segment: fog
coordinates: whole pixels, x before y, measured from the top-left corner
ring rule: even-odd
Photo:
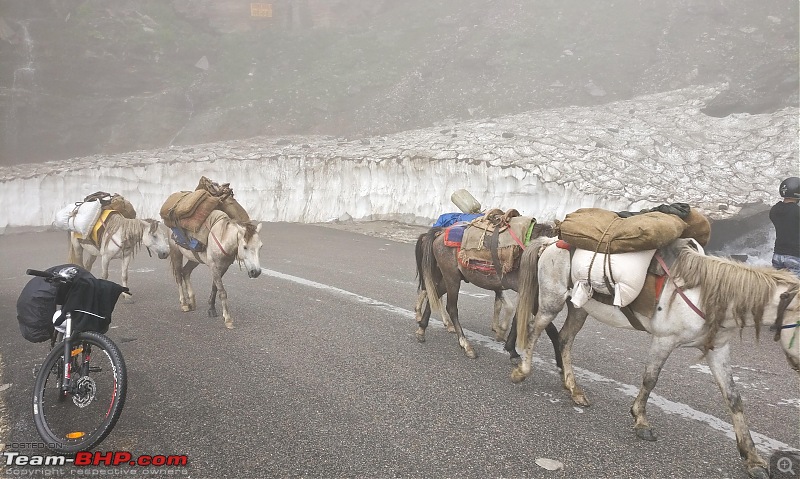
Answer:
[[[764,226],[763,213],[777,196],[770,186],[798,172],[798,3],[781,0],[564,1],[282,0],[261,4],[229,0],[118,1],[52,0],[46,3],[0,0],[0,170],[6,188],[27,178],[89,162],[117,164],[121,154],[139,151],[135,159],[159,157],[158,151],[190,152],[174,161],[188,161],[207,144],[254,138],[253,144],[313,145],[320,136],[333,143],[374,145],[401,134],[415,144],[435,130],[458,141],[459,126],[478,122],[490,129],[516,115],[562,119],[556,124],[526,131],[524,120],[515,126],[515,134],[549,146],[557,136],[556,152],[538,150],[530,162],[540,164],[555,154],[563,171],[573,171],[578,163],[597,162],[599,170],[587,177],[539,178],[539,182],[559,185],[551,191],[592,191],[594,206],[616,206],[617,188],[604,187],[672,173],[687,161],[698,166],[670,182],[654,181],[628,204],[653,204],[670,201],[707,202],[707,212],[726,211],[717,230]],[[485,156],[500,156],[505,130],[469,138]],[[449,189],[477,184],[478,179],[455,180],[459,167],[440,167],[445,158],[427,158]],[[486,191],[504,191],[508,170],[499,165],[485,170]],[[424,187],[385,176],[380,195],[400,187],[425,199]],[[750,138],[791,138],[760,156],[758,146],[741,145]],[[624,169],[614,160],[625,159],[626,144],[645,155]],[[683,111],[672,108],[670,97],[712,90],[714,95],[687,96]],[[491,163],[462,145],[456,155],[458,160]],[[420,216],[398,203],[395,219]],[[366,204],[383,204],[374,191],[362,191]],[[358,220],[392,215],[378,210],[362,212]],[[446,208],[447,190],[428,202]],[[499,207],[517,207],[508,198],[492,197]],[[653,95],[664,100],[663,106],[638,101]],[[324,157],[327,151],[300,151],[299,156]],[[28,166],[45,162],[61,162],[50,169]],[[575,156],[570,165],[568,152],[589,150],[589,154]],[[399,147],[398,157],[416,155]],[[172,190],[152,193],[164,199]],[[76,191],[77,199],[94,191]],[[243,183],[241,190],[262,187]],[[675,192],[690,191],[683,199]],[[717,202],[716,195],[732,198]]]

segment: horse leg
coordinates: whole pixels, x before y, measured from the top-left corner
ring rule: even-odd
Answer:
[[[503,348],[509,353],[511,362],[515,365],[519,364],[520,356],[516,349],[517,329],[517,317],[515,312],[512,318],[510,328]],[[563,370],[562,350],[562,346],[559,339],[559,332],[555,324],[551,323],[544,329],[553,344],[554,352],[554,356],[557,367]]]
[[[110,254],[101,254],[101,278],[107,281],[109,272],[109,267],[111,259]]]
[[[732,418],[737,444],[740,455],[745,461],[749,476],[754,478],[769,479],[768,465],[757,453],[744,413],[742,399],[735,386],[729,359],[730,355],[730,348],[727,342],[724,346],[709,350],[706,356],[708,365],[716,381],[725,400]]]
[[[187,261],[180,270],[181,284],[183,291],[185,291],[185,296],[182,296],[182,306],[184,311],[192,311],[196,310],[196,298],[191,284],[190,277],[192,272],[200,263],[193,261]]]
[[[463,348],[465,353],[468,358],[475,359],[477,354],[467,339],[460,324],[458,316],[458,309],[457,305],[461,281],[459,278],[449,280],[445,279],[447,291],[447,295],[446,310],[449,315],[458,338],[459,346]]]
[[[227,270],[229,265],[227,265],[218,269],[212,267],[212,275],[213,279],[212,292],[209,302],[209,307],[208,314],[212,317],[216,317],[215,299],[218,294],[222,307],[222,313],[225,327],[229,329],[234,329],[233,320],[228,307],[227,294],[222,281],[223,276]]]
[[[523,352],[520,363],[512,370],[511,378],[512,382],[517,383],[521,382],[532,374],[532,368],[533,352],[540,336],[554,320],[557,313],[545,312],[541,310],[536,314],[532,327],[529,322],[528,335],[528,345]]]
[[[217,313],[215,304],[216,302],[216,298],[218,290],[216,282],[212,281],[212,285],[210,297],[208,303],[209,303],[208,316],[213,318],[218,317],[218,313]]]
[[[493,312],[493,317],[491,330],[495,333],[495,340],[500,341],[505,341],[509,320],[508,315],[503,313],[513,307],[509,300],[504,296],[502,290],[495,290],[495,298]]]
[[[81,260],[84,264],[84,269],[91,272],[91,270],[97,258],[98,257],[87,253],[86,259],[84,261],[83,258],[83,251],[81,248]]]
[[[646,416],[646,404],[652,391],[656,385],[661,370],[668,357],[677,345],[677,341],[675,337],[671,336],[652,336],[648,354],[648,359],[643,376],[642,385],[638,394],[630,410],[635,422],[634,427],[636,436],[641,439],[651,441],[655,441],[657,437],[649,423]]]
[[[588,407],[590,404],[581,387],[577,385],[571,359],[571,349],[577,334],[583,326],[588,315],[584,310],[576,308],[571,302],[567,302],[568,314],[560,334],[555,339],[551,336],[555,349],[557,346],[562,350],[556,357],[561,359],[562,378],[564,387],[568,390],[574,403],[580,406]]]
[[[418,327],[415,332],[418,342],[425,342],[425,331],[428,326],[431,310],[430,305],[427,299],[427,292],[423,290],[420,290],[418,296],[415,306],[415,317]]]
[[[128,287],[128,272],[132,257],[132,255],[124,255],[122,259],[122,263],[121,268],[122,269],[121,276],[122,286]],[[131,293],[123,293],[123,296],[126,300],[131,298]]]

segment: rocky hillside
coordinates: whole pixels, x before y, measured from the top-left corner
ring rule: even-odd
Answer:
[[[704,113],[714,116],[770,112],[798,103],[798,2],[783,0],[617,0],[598,2],[579,0],[445,0],[278,0],[263,4],[234,0],[54,0],[42,1],[0,0],[0,165],[200,143],[265,135],[322,134],[357,138],[468,120],[571,105],[591,106],[694,85],[727,82],[729,89],[710,103]]]

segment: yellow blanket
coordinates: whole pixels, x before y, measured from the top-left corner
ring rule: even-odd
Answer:
[[[98,237],[100,228],[102,228],[107,217],[112,213],[117,212],[114,210],[107,209],[109,210],[102,210],[100,216],[98,220],[92,228],[90,238],[95,245],[99,246],[99,241]],[[75,233],[77,239],[83,239],[83,234]]]

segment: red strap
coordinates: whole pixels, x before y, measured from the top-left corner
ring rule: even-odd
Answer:
[[[704,313],[688,299],[680,287],[675,283],[674,279],[671,275],[669,270],[667,266],[660,255],[656,252],[655,257],[658,262],[675,285],[678,294],[680,295],[690,308],[702,318],[705,319]]]
[[[514,232],[512,228],[509,226],[508,230],[511,236],[515,241],[516,243],[520,245],[523,250],[527,249],[526,248],[524,244],[522,242]]]
[[[572,246],[570,244],[563,240],[559,240],[555,243],[557,247],[562,249],[571,250],[572,248]]]
[[[213,239],[225,256],[231,256],[225,250],[217,238],[213,233],[211,230],[213,226],[213,225],[208,223],[208,217],[207,217],[205,222],[209,229],[209,234]]]

